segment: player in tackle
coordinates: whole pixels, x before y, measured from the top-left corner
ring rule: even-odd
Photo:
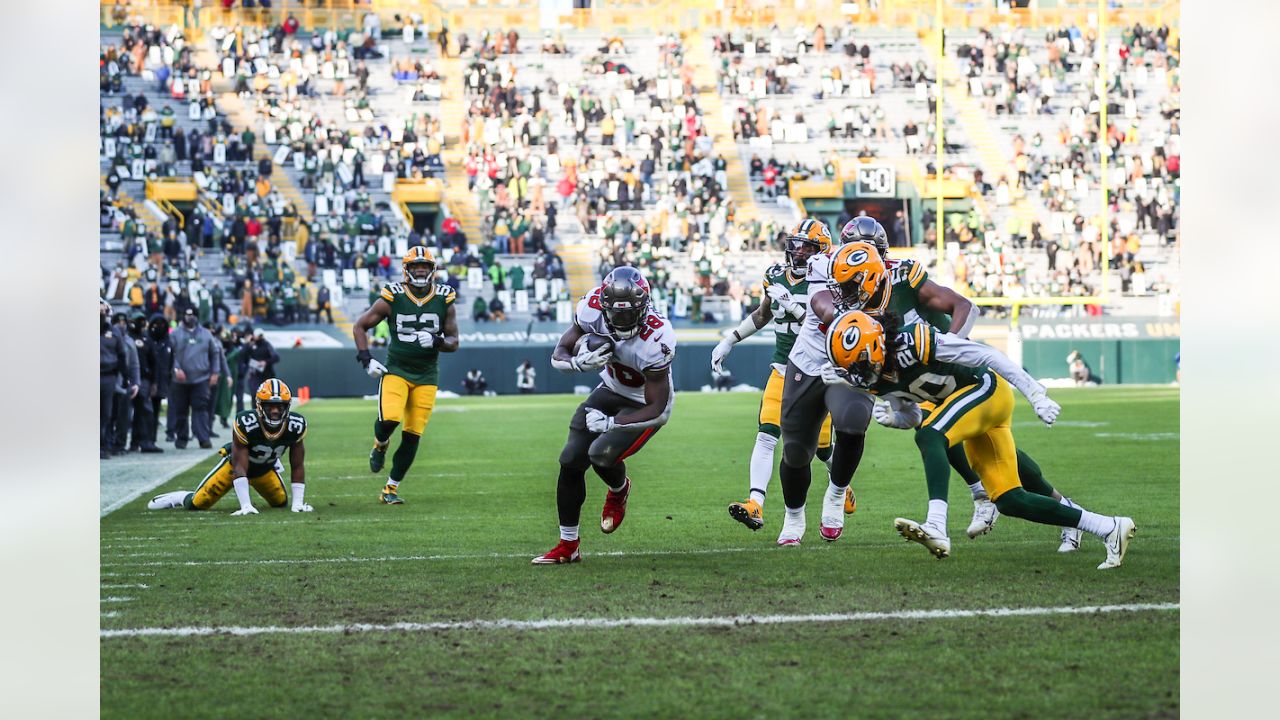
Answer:
[[[387,482],[380,495],[381,502],[388,505],[402,504],[399,488],[416,456],[422,435],[433,411],[438,387],[438,357],[441,352],[455,352],[460,345],[455,306],[456,294],[448,285],[435,283],[436,262],[425,247],[413,246],[402,260],[403,283],[387,284],[370,308],[354,322],[353,331],[358,360],[370,376],[378,380],[378,414],[374,424],[374,443],[368,459],[371,472],[378,473],[384,466],[390,441],[395,429],[403,423],[400,444],[393,456]],[[368,349],[368,332],[385,320],[390,326],[390,342],[386,366],[374,359]]]
[[[259,514],[251,502],[250,486],[273,507],[284,507],[289,499],[282,477],[281,457],[288,451],[291,477],[293,512],[310,512],[314,509],[305,502],[304,438],[307,432],[307,421],[301,414],[290,412],[291,392],[283,381],[271,378],[260,385],[255,394],[254,409],[238,414],[233,424],[232,441],[221,448],[219,461],[194,491],[175,491],[156,496],[147,504],[151,510],[181,508],[192,510],[208,510],[232,488],[240,507],[231,514],[235,516]]]
[[[763,511],[767,490],[773,475],[775,449],[781,436],[781,405],[786,363],[806,313],[809,289],[806,277],[809,259],[818,254],[831,252],[832,243],[827,228],[820,221],[805,219],[783,236],[786,262],[772,265],[764,272],[763,285],[767,298],[716,346],[712,354],[712,370],[718,372],[723,371],[723,363],[737,343],[773,322],[774,346],[771,368],[759,409],[758,430],[749,466],[749,499],[728,505],[729,515],[754,531],[764,526]],[[822,422],[816,454],[819,459],[829,464],[832,454],[831,419],[829,413]],[[852,513],[857,508],[851,490],[845,498],[845,513]]]
[[[1014,399],[1010,383],[1027,397],[1040,420],[1051,426],[1061,410],[1039,383],[1001,353],[984,345],[938,331],[925,322],[903,324],[890,312],[884,325],[860,310],[841,314],[827,330],[826,347],[832,369],[824,374],[824,381],[864,390],[887,400],[877,404],[872,416],[883,425],[904,429],[919,428],[915,437],[930,485],[938,475],[944,484],[951,471],[946,450],[960,443],[999,512],[1043,524],[1077,528],[1103,539],[1108,554],[1098,569],[1120,567],[1136,526],[1130,517],[1100,515],[1078,507],[1068,507],[1050,497],[1054,489],[1041,479],[1023,488],[1011,428]],[[906,539],[923,544],[937,559],[948,557],[951,545],[946,531],[946,503],[931,500],[925,523],[897,517],[895,527]],[[934,409],[924,418],[918,403],[934,403]],[[885,327],[898,328],[886,334]]]
[[[580,562],[579,525],[581,508],[586,496],[585,473],[590,467],[608,488],[600,522],[602,533],[613,533],[622,524],[631,486],[624,460],[638,452],[669,419],[675,401],[670,372],[675,353],[676,339],[670,323],[650,307],[650,286],[637,269],[621,266],[608,274],[601,285],[578,301],[574,322],[563,334],[553,352],[551,365],[562,372],[600,372],[601,383],[575,411],[570,423],[568,438],[561,452],[556,498],[559,521],[560,541],[552,550],[531,560],[535,565]],[[612,341],[591,349],[588,334],[604,336]]]

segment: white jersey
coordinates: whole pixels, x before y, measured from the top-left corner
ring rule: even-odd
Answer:
[[[822,366],[829,363],[825,346],[826,325],[822,323],[810,307],[806,313],[802,324],[788,358],[802,372],[810,376],[820,376]],[[830,254],[820,253],[810,258],[806,275],[809,299],[829,287],[830,273],[832,258]]]
[[[610,390],[644,405],[645,372],[669,369],[674,359],[676,343],[674,330],[667,319],[651,309],[638,334],[626,340],[616,340],[611,360],[600,373],[603,384]],[[583,331],[613,337],[605,323],[600,302],[600,289],[596,288],[578,301],[575,314],[575,322]]]

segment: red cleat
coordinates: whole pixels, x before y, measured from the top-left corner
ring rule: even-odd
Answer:
[[[831,542],[838,540],[841,536],[843,531],[843,527],[831,527],[823,525],[820,529],[820,533],[824,540]]]
[[[579,540],[561,540],[550,552],[534,558],[531,564],[559,564],[580,562],[582,558],[579,548]]]
[[[607,492],[605,503],[603,507],[600,524],[602,532],[607,534],[615,531],[623,523],[631,484],[628,476],[622,491],[616,493],[612,491]]]

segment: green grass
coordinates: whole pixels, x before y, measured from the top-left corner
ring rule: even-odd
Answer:
[[[1037,459],[1051,482],[1090,510],[1134,516],[1139,529],[1123,568],[1101,573],[1102,544],[1087,535],[1080,553],[1058,555],[1056,529],[1002,517],[993,533],[972,542],[963,536],[971,510],[966,487],[952,483],[952,558],[939,562],[893,533],[894,516],[923,517],[926,500],[921,465],[910,434],[873,426],[855,483],[860,503],[839,543],[825,544],[817,534],[822,481],[810,490],[809,532],[801,548],[774,548],[782,507],[776,477],[763,531],[752,533],[729,518],[724,506],[744,495],[758,396],[681,394],[671,422],[627,465],[634,484],[625,526],[607,537],[596,526],[604,486],[590,473],[583,515],[583,564],[533,568],[528,560],[556,543],[555,485],[558,455],[577,397],[551,396],[442,400],[402,492],[403,507],[377,504],[381,480],[367,472],[373,404],[325,399],[301,408],[308,417],[308,516],[269,509],[251,518],[230,518],[231,498],[208,513],[145,510],[145,497],[102,519],[103,629],[197,626],[286,626],[511,619],[720,616],[1178,603],[1178,393],[1170,388],[1053,391],[1064,407],[1059,427],[1042,427],[1020,400],[1013,429],[1019,445]],[[231,636],[103,638],[101,698],[103,717],[416,717],[432,715],[605,717],[900,717],[919,712],[941,717],[1134,717],[1178,714],[1179,612],[1167,610],[1097,614],[692,627],[521,630],[491,629]],[[193,488],[208,468],[201,465],[159,489]]]

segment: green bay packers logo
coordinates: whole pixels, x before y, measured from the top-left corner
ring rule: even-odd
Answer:
[[[854,266],[860,265],[864,263],[868,260],[868,253],[859,247],[850,253],[847,259],[847,264]]]
[[[852,352],[857,346],[861,337],[861,331],[859,327],[852,324],[842,332],[840,336],[841,344],[844,350]]]

